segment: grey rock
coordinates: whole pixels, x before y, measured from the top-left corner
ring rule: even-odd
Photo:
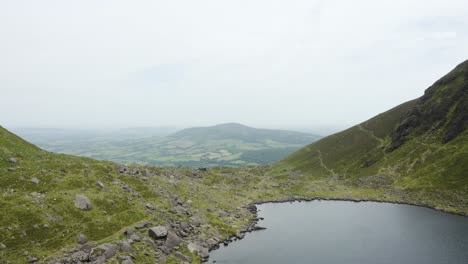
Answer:
[[[101,188],[101,189],[105,189],[105,185],[100,181],[98,181],[97,184],[97,186]]]
[[[209,250],[206,248],[198,244],[194,243],[189,243],[187,247],[189,251],[189,252],[194,253],[196,252],[202,259],[208,258],[209,254]]]
[[[149,245],[153,247],[157,246],[156,245],[156,244],[153,240],[149,239],[145,239],[144,242]]]
[[[168,254],[170,253],[170,249],[165,246],[159,246],[159,248],[163,253]]]
[[[106,260],[111,258],[114,256],[115,256],[117,249],[115,245],[111,243],[108,243],[100,245],[98,247],[93,249],[91,255],[98,255],[98,258],[100,255],[104,256]]]
[[[121,247],[120,246],[121,251],[126,252],[132,252],[133,250],[133,246],[132,248],[131,244],[126,241],[123,241]]]
[[[77,194],[75,197],[75,206],[80,209],[83,210],[90,210],[92,209],[92,205],[90,200],[85,196],[81,194]]]
[[[83,251],[79,251],[75,253],[71,256],[72,260],[72,261],[76,262],[81,261],[87,261],[89,258],[89,253],[87,253]]]
[[[153,227],[148,230],[149,236],[153,238],[154,239],[162,239],[167,237],[168,233],[168,231],[166,227],[162,226],[155,226],[157,227]]]
[[[94,260],[93,258],[92,262],[94,264],[103,264],[107,263],[106,257],[104,256],[100,256],[98,257]]]
[[[187,246],[188,249],[190,253],[193,253],[198,251],[198,245],[194,243],[189,243]]]
[[[17,162],[17,159],[13,157],[12,157],[8,159],[8,162],[14,164],[18,163]]]
[[[128,235],[127,236],[131,235],[135,232],[135,228],[131,227],[130,227],[125,230],[127,231],[124,231],[124,235]]]
[[[144,176],[148,177],[152,176],[151,170],[150,172],[148,169],[143,169],[145,170],[141,170],[141,174]]]
[[[127,168],[125,167],[120,167],[119,169],[119,173],[123,173],[127,172]]]
[[[86,236],[83,234],[79,234],[78,237],[77,243],[82,244],[88,243],[86,242],[88,241]]]
[[[201,226],[202,222],[199,218],[194,217],[190,219],[192,220],[191,221],[194,226],[197,227]]]
[[[165,245],[168,249],[172,249],[177,246],[179,246],[182,241],[182,239],[173,232],[168,232],[165,243]]]
[[[157,260],[157,263],[166,263],[167,261],[167,259],[165,255],[160,255]]]
[[[35,257],[28,257],[27,259],[27,263],[35,263],[39,260]]]
[[[0,243],[0,251],[2,249],[6,249],[6,245],[2,243]]]
[[[8,168],[7,170],[10,172],[16,172],[16,168]]]
[[[140,242],[141,240],[141,239],[138,235],[134,234],[133,233],[130,237],[131,240],[136,242]]]
[[[218,214],[219,217],[224,217],[229,216],[227,215],[229,214],[224,211],[219,211]]]
[[[200,247],[199,254],[202,259],[207,259],[209,256],[209,252],[208,248],[202,247]]]
[[[96,248],[96,243],[94,242],[90,242],[85,244],[80,248],[80,251],[83,251],[87,253],[90,253],[95,246]]]
[[[180,223],[180,227],[184,232],[188,232],[187,233],[191,231],[191,227],[188,223],[184,222],[182,222]]]
[[[134,264],[134,262],[130,259],[129,258],[124,260],[120,263],[123,264]]]
[[[193,259],[185,255],[180,252],[175,252],[173,255],[177,258],[183,261],[189,262],[193,261],[191,260]]]
[[[143,222],[136,225],[135,228],[137,229],[141,229],[149,227],[152,225],[152,222],[148,221],[147,222]]]
[[[40,180],[34,177],[34,179],[33,177],[30,181],[33,183],[38,184],[40,183]]]

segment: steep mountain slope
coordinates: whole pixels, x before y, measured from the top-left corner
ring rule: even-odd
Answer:
[[[46,149],[51,151],[114,161],[127,164],[133,164],[167,166],[207,167],[216,166],[239,166],[265,164],[273,163],[287,156],[305,145],[316,141],[319,137],[315,135],[290,131],[251,128],[240,124],[223,124],[218,126],[190,128],[172,134],[166,137],[156,136],[140,137],[143,133],[139,133],[139,137],[132,138],[130,133],[124,135],[120,132],[116,134],[108,133],[102,134],[83,133],[82,131],[63,133],[58,132],[49,134],[47,130],[31,131],[24,129],[19,131],[33,142]],[[145,130],[144,135],[149,134],[150,130]]]
[[[287,170],[300,171],[318,179],[335,179],[343,181],[350,185],[365,187],[377,187],[390,188],[394,191],[420,196],[426,199],[451,201],[452,205],[466,207],[468,195],[468,61],[465,61],[444,77],[429,87],[421,98],[402,104],[363,123],[309,145],[275,165],[276,171]]]

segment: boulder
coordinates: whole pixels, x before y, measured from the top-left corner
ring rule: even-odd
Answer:
[[[179,246],[182,241],[182,239],[173,232],[171,232],[169,231],[166,238],[165,245],[168,249],[172,249],[177,246]]]
[[[8,159],[8,162],[14,164],[18,163],[17,162],[17,159],[13,157],[12,157]]]
[[[90,200],[85,196],[81,194],[77,194],[75,197],[75,206],[80,209],[83,210],[90,210],[92,209],[92,205]]]
[[[32,178],[31,181],[32,183],[39,184],[40,180],[37,178]]]
[[[141,240],[141,239],[138,235],[134,234],[133,233],[130,237],[130,241],[131,240],[135,242],[140,242]]]
[[[107,258],[105,259],[109,259],[111,258],[116,254],[116,250],[117,250],[115,245],[110,243],[106,243],[108,244],[104,244],[104,250],[105,248],[104,256]]]
[[[90,242],[85,244],[80,248],[80,251],[83,251],[87,253],[90,253],[95,246],[96,248],[96,243],[94,242]]]
[[[148,177],[152,176],[152,175],[151,171],[147,169],[143,169],[142,171],[141,169],[141,174],[144,176]]]
[[[132,248],[131,244],[126,241],[123,241],[121,246],[120,248],[122,252],[132,252],[133,250],[133,246]]]
[[[166,227],[162,226],[155,226],[157,227],[153,227],[148,230],[149,236],[153,238],[154,239],[162,239],[167,237],[168,233],[168,231]]]
[[[202,222],[199,218],[195,217],[192,217],[191,220],[192,224],[196,227],[200,227],[202,223]]]
[[[219,217],[225,217],[229,215],[227,212],[223,211],[219,211],[218,214]]]
[[[209,251],[207,248],[195,243],[189,243],[187,247],[189,251],[189,252],[194,253],[198,253],[199,256],[203,259],[205,259],[209,257]]]
[[[185,255],[180,252],[175,252],[173,255],[177,258],[183,261],[191,263],[189,262],[192,262],[192,258],[189,257]]]
[[[72,261],[76,262],[80,262],[87,261],[89,258],[89,254],[83,251],[79,251],[75,253],[71,256],[72,260]]]
[[[79,234],[78,237],[77,243],[80,244],[84,244],[88,242],[86,241],[88,241],[86,236],[83,234]]]
[[[143,222],[136,225],[135,228],[137,229],[141,229],[150,227],[152,224],[152,222],[150,221],[146,221],[148,222]]]
[[[127,236],[131,235],[135,232],[135,228],[131,227],[127,228],[124,232],[124,235],[128,235]]]
[[[101,259],[102,256],[106,261],[116,255],[117,249],[115,245],[111,243],[107,243],[105,244],[100,245],[97,247],[92,249],[91,254],[91,256],[95,257],[97,259]]]

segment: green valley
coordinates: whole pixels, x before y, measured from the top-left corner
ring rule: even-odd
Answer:
[[[112,133],[102,134],[76,131],[59,133],[53,130],[18,129],[19,135],[49,151],[88,157],[104,160],[109,160],[125,164],[165,166],[206,167],[221,166],[246,166],[268,164],[282,159],[305,145],[313,142],[320,138],[316,135],[284,130],[260,129],[250,127],[239,124],[231,123],[207,127],[188,128],[174,133],[167,133],[171,130],[162,131],[154,129],[134,129],[125,133]]]

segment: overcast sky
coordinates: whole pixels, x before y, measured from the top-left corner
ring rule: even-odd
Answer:
[[[468,0],[356,0],[352,1],[274,0],[121,1],[113,0],[47,1],[0,0],[0,125],[8,127],[108,127],[208,125],[227,122],[238,122],[257,127],[298,128],[332,126],[347,126],[360,122],[401,103],[420,96],[428,86],[468,57]]]

